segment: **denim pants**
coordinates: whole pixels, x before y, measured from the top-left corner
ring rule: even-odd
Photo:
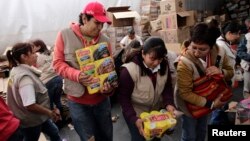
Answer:
[[[59,109],[61,113],[62,111],[61,96],[63,92],[62,86],[63,86],[62,78],[59,76],[57,76],[55,77],[46,83],[46,88],[48,89],[48,93],[50,100],[50,108],[53,109],[54,107],[54,103],[58,109]]]
[[[181,141],[205,141],[207,129],[207,123],[208,115],[202,117],[197,119],[192,118],[185,115],[184,115],[181,117],[182,121],[182,132]]]
[[[111,117],[111,107],[110,103],[109,98],[106,98],[105,100],[100,103],[96,105],[85,105],[71,101],[71,100],[68,101],[70,112],[70,113],[74,127],[76,131],[80,137],[81,141],[86,141],[93,136],[95,137],[95,141],[112,141],[113,139],[113,127]]]
[[[50,141],[61,141],[61,139],[59,135],[59,131],[58,129],[51,119],[49,119],[40,125],[34,127],[22,128],[21,131],[23,133],[24,137],[24,141],[38,141],[41,131],[42,132],[49,136],[50,137]]]
[[[124,115],[124,118],[126,122],[130,132],[131,137],[131,141],[145,141],[145,138],[140,134],[138,129],[136,125],[134,124],[136,123],[132,123],[127,119],[126,119]],[[156,138],[154,138],[150,141],[159,141],[162,139]]]

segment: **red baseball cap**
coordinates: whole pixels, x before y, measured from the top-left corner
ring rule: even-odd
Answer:
[[[107,16],[106,15],[106,11],[103,5],[100,3],[96,1],[95,2],[91,2],[86,5],[82,11],[82,14],[86,14],[91,15],[98,21],[104,23],[112,24],[111,23],[111,22]]]

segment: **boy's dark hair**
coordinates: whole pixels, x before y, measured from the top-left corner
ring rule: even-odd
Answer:
[[[240,24],[235,21],[231,21],[226,23],[222,26],[221,31],[222,35],[225,36],[227,32],[235,33],[239,33],[241,31],[241,27]]]
[[[21,63],[21,55],[23,54],[28,55],[29,52],[33,53],[32,52],[33,48],[33,44],[29,43],[16,43],[11,50],[8,50],[6,55],[9,62],[9,64],[10,68],[15,67],[16,67],[18,63]]]
[[[82,17],[85,16],[86,17],[88,21],[92,18],[94,17],[91,15],[84,14],[80,13],[79,16],[79,23],[80,25],[84,25],[83,20],[82,22]]]
[[[135,32],[133,28],[131,28],[128,30],[128,34],[135,34]]]
[[[217,33],[218,35],[219,28],[212,26],[208,26],[208,24],[204,23],[200,23],[196,25],[195,25],[191,31],[190,43],[191,42],[193,42],[197,44],[208,44],[210,47],[211,48],[215,45],[216,41],[216,40],[218,36]]]
[[[134,40],[130,42],[124,50],[122,58],[122,62],[127,63],[131,61],[132,59],[133,61],[133,57],[137,55],[135,54],[138,54],[138,52],[141,52],[141,47],[142,49],[140,42],[138,40]]]
[[[216,39],[221,35],[221,30],[220,32],[219,24],[218,20],[214,19],[212,19],[208,24],[209,28],[217,28],[217,31],[216,29],[214,34]]]

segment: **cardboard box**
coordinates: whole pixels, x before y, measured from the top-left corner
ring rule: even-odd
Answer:
[[[169,14],[160,15],[160,18],[162,22],[162,29],[176,29],[181,28],[187,26],[191,26],[195,24],[194,13],[194,11],[183,11],[185,12],[181,12]]]
[[[188,27],[183,27],[185,28],[171,29],[163,30],[159,30],[160,35],[166,44],[167,43],[181,43],[186,40],[190,37],[190,28]]]
[[[160,5],[161,14],[167,14],[172,13],[185,11],[184,4],[184,0],[164,0],[166,1],[162,1],[161,0]]]
[[[177,54],[180,54],[181,52],[181,43],[166,43],[165,45],[168,51],[171,51]]]
[[[141,20],[140,24],[142,25],[147,24],[150,20],[149,21],[149,16],[141,16]]]
[[[134,21],[134,18],[139,16],[139,14],[135,11],[131,11],[129,10],[129,6],[123,6],[121,7],[110,7],[107,9],[108,13],[107,11],[108,16],[112,22],[112,26],[117,27],[128,26],[132,26]]]
[[[207,23],[211,22],[212,19],[214,19],[218,21],[219,23],[220,21],[220,16],[218,15],[211,15],[213,16],[209,16],[204,19],[205,22]]]
[[[154,32],[158,30],[162,29],[161,19],[160,21],[160,19],[156,19],[158,20],[150,21],[151,31],[152,32]]]

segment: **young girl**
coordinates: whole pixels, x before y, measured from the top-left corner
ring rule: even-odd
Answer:
[[[155,37],[149,37],[145,42],[141,50],[133,57],[131,57],[131,61],[123,65],[120,74],[120,78],[118,91],[119,95],[119,101],[121,105],[122,109],[123,115],[130,131],[132,141],[144,141],[143,120],[139,117],[142,112],[149,112],[153,110],[167,109],[171,114],[175,110],[173,98],[173,92],[171,80],[171,76],[167,60],[165,57],[167,53],[163,40],[159,38]]]
[[[56,121],[61,117],[58,113],[49,109],[49,100],[46,87],[44,85],[39,79],[39,75],[38,71],[31,67],[31,66],[35,64],[37,60],[37,56],[33,49],[33,45],[29,43],[18,43],[13,46],[12,50],[7,51],[7,56],[9,64],[12,69],[10,73],[8,85],[7,90],[7,103],[13,112],[16,117],[20,119],[21,123],[21,130],[24,136],[24,141],[37,141],[39,138],[41,130],[48,135],[52,141],[61,141],[57,128],[51,119]]]

